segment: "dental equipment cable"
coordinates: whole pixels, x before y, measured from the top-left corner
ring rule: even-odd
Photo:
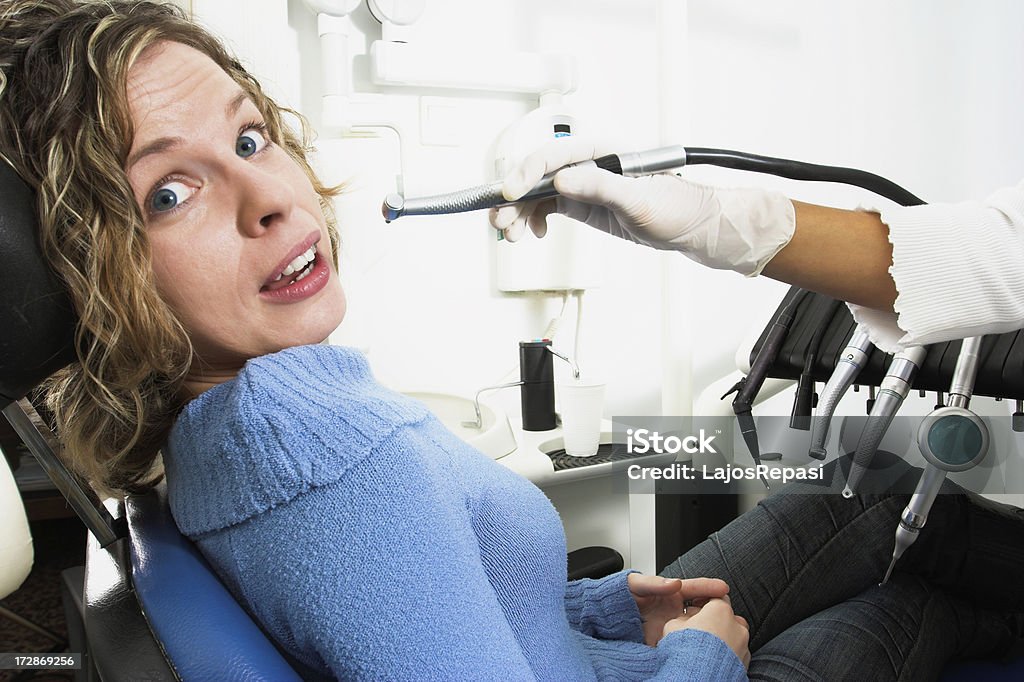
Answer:
[[[771,174],[795,180],[836,182],[861,187],[902,205],[919,205],[925,202],[898,185],[877,175],[856,169],[821,165],[721,149],[669,146],[646,151],[612,154],[574,164],[578,166],[595,166],[624,176],[642,176],[679,168],[689,165],[708,164],[737,169]],[[449,193],[416,198],[407,198],[397,193],[387,194],[382,206],[382,213],[387,223],[403,216],[451,214],[485,209],[509,204],[502,194],[502,180]],[[521,202],[557,196],[554,184],[555,171],[544,176],[538,184],[517,201]]]
[[[826,458],[825,441],[826,442],[831,419],[841,399],[866,363],[872,344],[866,332],[858,325],[842,353],[834,371],[821,392],[818,408],[812,422],[812,429],[809,456],[822,461]]]
[[[913,378],[927,355],[927,349],[921,346],[910,346],[895,355],[880,385],[878,394],[870,412],[867,423],[860,436],[843,495],[847,499],[852,498],[872,459],[897,412],[911,389]]]
[[[988,446],[988,431],[983,421],[968,409],[978,368],[982,337],[971,337],[963,340],[951,384],[948,403],[932,412],[922,421],[917,434],[918,446],[928,463],[908,504],[901,515],[896,532],[893,556],[881,584],[887,582],[898,560],[915,541],[926,523],[929,512],[948,471],[962,471],[973,467],[985,456]]]

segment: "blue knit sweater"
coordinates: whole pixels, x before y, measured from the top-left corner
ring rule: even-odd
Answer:
[[[286,652],[306,679],[453,680],[587,680],[600,679],[747,680],[741,662],[719,638],[693,629],[670,634],[655,648],[643,645],[640,616],[622,572],[601,580],[566,581],[566,545],[558,513],[539,489],[454,437],[419,403],[376,384],[362,355],[342,347],[305,345],[249,361],[236,378],[212,388],[187,405],[174,426],[164,455],[171,509],[180,529],[196,543],[230,590]]]

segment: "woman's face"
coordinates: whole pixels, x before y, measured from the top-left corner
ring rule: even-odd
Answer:
[[[282,148],[270,142],[258,109],[233,80],[203,53],[178,43],[164,42],[149,48],[129,72],[128,93],[135,135],[125,169],[145,218],[158,290],[186,327],[197,355],[189,380],[209,386],[231,378],[247,359],[296,345],[321,342],[340,324],[345,312],[345,298],[331,259],[331,247],[319,199],[306,175]]]

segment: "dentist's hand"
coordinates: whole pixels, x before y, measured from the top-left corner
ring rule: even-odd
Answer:
[[[645,643],[654,647],[662,637],[667,623],[683,615],[685,602],[689,603],[691,608],[698,608],[712,598],[723,598],[729,591],[728,585],[720,579],[708,578],[682,579],[669,579],[658,576],[630,573],[627,578],[628,587],[638,606],[641,617]]]
[[[693,183],[669,173],[635,178],[624,177],[593,167],[565,168],[556,175],[555,185],[560,197],[491,209],[490,220],[493,226],[504,231],[510,241],[518,240],[528,225],[539,238],[547,232],[546,217],[555,211],[618,237],[662,250],[678,250],[697,262],[716,269],[731,269],[753,277],[790,241],[795,228],[795,212],[792,202],[780,193],[754,189],[718,189]],[[506,177],[503,190],[506,199],[514,201],[527,192],[548,172],[602,155],[593,143],[583,138],[572,136],[551,141],[530,155]]]

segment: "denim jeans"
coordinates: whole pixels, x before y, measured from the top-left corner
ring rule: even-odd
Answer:
[[[861,495],[847,500],[838,493],[846,476],[839,475],[829,493],[808,494],[805,484],[788,485],[667,566],[660,574],[670,577],[719,577],[729,583],[732,608],[750,624],[750,680],[806,680],[935,680],[949,659],[996,656],[1010,646],[1015,636],[1006,614],[1024,611],[1024,513],[968,495],[948,481],[936,500],[918,540],[902,557],[889,583],[878,585],[891,558],[896,524],[910,496],[893,493]],[[907,468],[907,480],[915,481],[919,470]],[[848,467],[847,458],[827,465]]]

